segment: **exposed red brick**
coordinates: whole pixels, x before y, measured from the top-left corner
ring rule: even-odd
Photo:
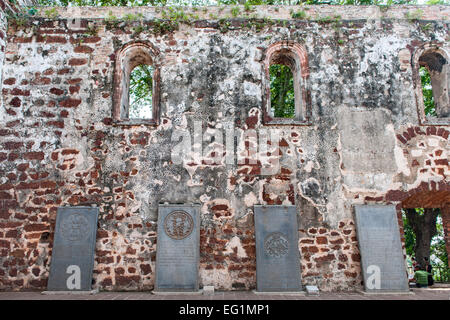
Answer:
[[[44,231],[48,231],[49,227],[48,225],[40,223],[31,223],[24,226],[24,230],[28,232]]]
[[[64,92],[64,90],[57,88],[53,87],[55,88],[51,88],[50,91],[49,89],[50,93],[57,95],[62,95]]]
[[[328,241],[332,244],[343,244],[344,242],[344,240],[339,238],[340,239],[330,240]]]
[[[73,78],[75,79],[71,79],[67,80],[67,83],[71,85],[77,84],[81,82],[83,80],[80,78]]]
[[[15,84],[16,80],[15,78],[7,78],[9,79],[5,79],[3,82],[3,84],[7,85],[11,85]]]
[[[31,37],[14,37],[12,40],[12,42],[17,43],[31,43],[33,38]]]
[[[9,103],[9,105],[13,106],[11,107],[15,107],[17,108],[21,106],[21,99],[17,97],[14,97]]]
[[[70,72],[70,68],[64,68],[59,70],[58,70],[57,74],[60,75],[66,74]]]
[[[44,278],[39,278],[41,279],[34,279],[30,281],[29,280],[29,284],[33,287],[42,289],[47,287],[47,283],[48,279]]]
[[[112,284],[112,279],[110,278],[107,278],[103,279],[100,283],[100,285],[105,286],[111,286]]]
[[[64,128],[64,121],[48,121],[46,124],[49,126],[53,126],[59,128]]]
[[[146,275],[152,272],[151,266],[148,264],[141,264],[140,267],[141,273],[144,275]]]
[[[436,135],[437,130],[436,127],[432,126],[428,126],[426,130],[426,134],[429,135]]]
[[[407,141],[404,137],[399,134],[396,135],[396,136],[398,140],[404,144],[408,143],[407,142]]]
[[[45,155],[44,154],[43,152],[28,152],[24,154],[24,158],[28,160],[43,160]]]
[[[329,262],[334,260],[335,258],[334,254],[330,253],[329,254],[322,256],[316,257],[313,259],[317,262]]]
[[[18,149],[23,146],[23,142],[9,141],[4,143],[3,144],[3,148],[6,150],[14,150]]]
[[[68,98],[59,102],[59,106],[67,108],[71,108],[76,107],[81,104],[81,100],[79,99]]]
[[[83,58],[71,58],[68,63],[69,63],[70,66],[78,66],[83,65],[87,63],[87,59]]]
[[[33,269],[32,267],[32,272],[34,276],[38,277],[40,273],[40,268],[38,267],[34,267]]]
[[[316,243],[319,244],[326,244],[328,243],[328,239],[326,237],[320,236],[318,237],[316,237]]]
[[[38,35],[36,38],[36,42],[54,43],[58,43],[63,44],[67,43],[67,41],[65,37],[61,36],[51,36],[45,35],[47,36],[42,36]]]
[[[74,94],[79,92],[80,88],[80,86],[70,86],[69,89],[70,94]]]
[[[439,165],[448,165],[448,160],[446,159],[437,159],[433,161],[436,163],[434,164]]]
[[[360,262],[361,256],[360,258],[360,254],[356,254],[358,253],[354,254],[351,254],[351,257],[352,261],[356,262]]]
[[[28,90],[24,90],[17,88],[13,88],[15,89],[11,90],[10,94],[12,95],[21,96],[28,96],[30,95],[30,91]]]
[[[10,248],[10,242],[11,241],[7,240],[0,239],[0,247],[6,248]]]
[[[122,286],[126,286],[132,283],[133,282],[140,283],[138,282],[142,279],[141,278],[139,275],[129,276],[118,276],[116,275],[115,277],[116,285]]]
[[[88,46],[80,46],[82,45],[78,46],[74,48],[74,52],[79,53],[91,53],[95,50],[94,49]]]

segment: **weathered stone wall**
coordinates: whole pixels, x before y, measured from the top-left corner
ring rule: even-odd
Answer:
[[[303,7],[259,7],[256,11],[232,16],[229,8],[211,7],[190,12],[197,16],[194,22],[180,24],[178,30],[166,31],[161,21],[162,13],[154,8],[59,8],[57,17],[35,16],[26,27],[10,24],[3,68],[3,105],[0,112],[0,289],[44,289],[48,276],[57,206],[97,205],[100,210],[93,285],[103,290],[146,290],[154,288],[158,203],[201,203],[200,284],[226,290],[255,288],[256,268],[253,206],[257,204],[292,204],[298,207],[299,237],[303,284],[317,284],[321,290],[351,290],[361,288],[360,258],[353,215],[353,205],[365,203],[393,203],[398,205],[419,188],[431,192],[444,191],[443,203],[448,201],[448,145],[449,125],[422,126],[419,119],[411,57],[421,45],[433,43],[448,51],[449,6],[379,8],[319,6],[304,9],[308,18],[292,19],[290,9],[296,12]],[[264,51],[269,45],[286,39],[302,45],[308,55],[311,114],[309,126],[265,126],[262,117]],[[155,62],[160,68],[160,120],[157,126],[124,126],[112,121],[115,62],[116,53],[127,43],[140,40],[148,43],[160,53]],[[279,129],[280,170],[271,176],[261,173],[261,164],[209,162],[221,143],[216,137],[225,133],[228,125],[237,133],[253,130],[259,135],[264,129]],[[193,138],[196,123],[200,123],[204,137],[202,154],[193,154],[181,164],[173,163],[171,153],[179,143],[171,139],[175,130],[188,131]],[[144,22],[114,20],[131,13],[143,13]],[[255,142],[248,138],[235,143],[248,147]]]

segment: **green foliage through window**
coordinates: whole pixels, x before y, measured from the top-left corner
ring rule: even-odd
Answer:
[[[431,263],[435,266],[448,266],[448,254],[446,248],[444,232],[442,220],[442,212],[440,212],[436,220],[436,233],[433,237],[431,241],[430,252],[430,259]],[[414,247],[416,242],[416,236],[414,231],[408,220],[406,215],[404,211],[402,211],[403,228],[404,232],[406,253],[408,258],[414,257],[415,255]],[[417,215],[424,215],[424,208],[416,208],[415,210]]]
[[[436,223],[437,231],[437,235],[434,236],[432,240],[431,245],[430,252],[431,250],[432,255],[431,259],[436,261],[438,265],[448,266],[448,254],[446,249],[446,245],[444,236],[444,232],[442,220],[442,214],[441,212],[437,218],[437,225]],[[434,259],[433,258],[434,255]]]
[[[402,214],[403,226],[404,228],[405,246],[407,256],[412,257],[415,255],[414,250],[414,246],[416,241],[415,236],[415,234],[411,226],[408,222],[406,215],[403,210]]]
[[[431,82],[431,77],[426,67],[420,67],[419,72],[421,79],[422,91],[424,100],[425,112],[426,115],[436,116],[436,114],[433,94]]]
[[[272,64],[269,69],[270,77],[270,84],[271,106],[274,117],[285,118],[293,118],[295,114],[294,84],[293,78],[293,74],[290,68],[284,65],[276,64]]]
[[[152,118],[152,110],[153,76],[153,67],[149,65],[137,65],[132,71],[130,75],[129,98],[129,119],[148,119]]]

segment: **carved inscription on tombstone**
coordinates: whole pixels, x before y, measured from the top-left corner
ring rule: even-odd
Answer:
[[[356,205],[355,211],[358,239],[361,257],[361,265],[363,273],[364,285],[366,291],[409,291],[406,268],[402,250],[395,206],[391,205]]]
[[[193,229],[193,225],[194,225],[192,217],[187,213],[183,211],[173,211],[165,218],[164,223],[164,228],[167,235],[173,239],[180,240],[185,238],[190,235]]]
[[[267,255],[274,258],[279,258],[286,255],[288,252],[289,247],[289,243],[285,235],[279,232],[276,232],[269,234],[266,238],[264,242],[264,248]]]
[[[298,235],[296,206],[255,206],[256,259],[257,292],[264,292],[301,291],[301,281],[300,258],[298,247]]]
[[[80,241],[85,239],[89,234],[89,222],[84,216],[75,214],[68,215],[68,216],[64,218],[63,222],[61,224],[61,236],[65,239],[69,241]]]
[[[48,283],[48,290],[53,291],[84,291],[91,290],[92,276],[94,260],[98,213],[98,208],[84,207],[60,207],[57,211],[57,215],[49,278]]]
[[[199,217],[199,206],[195,205],[159,205],[158,228],[155,291],[198,291],[199,246],[199,227],[200,222]]]

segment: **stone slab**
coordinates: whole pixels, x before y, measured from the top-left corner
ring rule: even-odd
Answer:
[[[408,292],[409,288],[406,267],[401,244],[399,228],[397,218],[397,213],[394,205],[355,205],[355,212],[358,240],[361,257],[361,264],[363,275],[365,292]]]
[[[256,259],[256,264],[257,292],[298,292],[302,290],[301,281],[300,256],[298,246],[298,238],[297,215],[295,206],[255,206]]]
[[[59,207],[57,210],[57,215],[49,278],[47,287],[48,291],[91,291],[96,239],[98,212],[98,208],[90,207]]]
[[[175,205],[159,204],[156,267],[155,293],[162,292],[199,292],[199,283],[198,279],[199,275],[200,235],[200,205]]]

